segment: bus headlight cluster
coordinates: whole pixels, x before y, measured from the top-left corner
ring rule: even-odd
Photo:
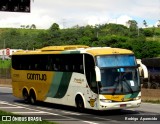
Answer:
[[[101,102],[112,103],[112,100],[102,99],[100,99]]]
[[[135,98],[132,100],[137,100],[141,99],[141,96],[139,96]]]

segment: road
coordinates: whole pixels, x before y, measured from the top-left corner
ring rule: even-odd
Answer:
[[[151,121],[145,121],[145,123],[147,123],[158,124],[160,121],[160,105],[155,104],[143,103],[142,103],[141,107],[133,109],[123,110],[119,112],[111,111],[100,112],[89,110],[84,111],[86,112],[81,113],[76,111],[76,108],[72,107],[46,103],[40,102],[36,105],[32,105],[24,103],[23,100],[17,98],[12,95],[12,89],[8,87],[0,87],[0,110],[11,112],[15,114],[22,115],[25,117],[34,117],[39,119],[51,121],[63,124],[69,124],[67,123],[74,124],[104,124],[109,123],[113,124],[136,123],[142,123],[143,121],[139,119],[152,119],[152,123]],[[157,118],[159,121],[155,121]],[[140,121],[135,121],[138,119]]]

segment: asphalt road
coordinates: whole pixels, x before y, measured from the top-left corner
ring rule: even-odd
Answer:
[[[19,115],[23,115],[24,118],[22,120],[29,119],[26,121],[37,120],[46,120],[64,124],[92,124],[104,124],[109,123],[113,124],[136,123],[145,123],[143,122],[150,124],[150,123],[155,124],[159,124],[160,122],[160,105],[156,104],[142,103],[141,107],[132,109],[122,110],[120,112],[114,111],[97,111],[87,110],[82,113],[76,111],[76,108],[72,107],[46,103],[42,102],[40,102],[36,105],[32,105],[24,103],[24,101],[13,96],[12,93],[12,89],[7,87],[0,87],[0,110],[1,110],[14,113]],[[17,121],[16,119],[19,117],[15,117],[13,118],[12,116],[12,121]],[[147,120],[143,121],[144,119],[148,119],[153,121],[149,121]],[[18,121],[22,121],[20,120],[18,120]]]

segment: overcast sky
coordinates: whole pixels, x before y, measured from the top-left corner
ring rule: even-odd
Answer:
[[[160,0],[31,0],[31,13],[26,13],[4,12],[0,11],[0,28],[7,27],[20,28],[21,25],[28,25],[35,24],[37,28],[42,29],[47,29],[54,23],[55,23],[59,24],[61,28],[66,28],[71,27],[77,25],[83,26],[88,24],[91,25],[99,24],[112,23],[124,24],[125,25],[128,20],[136,20],[138,24],[139,28],[143,26],[143,20],[147,20],[146,21],[149,26],[157,25],[156,24],[160,18]]]

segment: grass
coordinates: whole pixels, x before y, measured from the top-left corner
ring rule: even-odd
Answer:
[[[145,100],[143,101],[142,99],[142,103],[143,102],[151,103],[160,104],[160,100]]]
[[[11,60],[1,60],[0,58],[0,68],[9,68],[11,65]]]
[[[27,121],[22,121],[24,122],[16,121],[8,121],[8,122],[6,121],[2,121],[2,116],[10,116],[13,117],[13,116],[17,117],[15,116],[22,117],[24,116],[19,116],[8,112],[2,111],[0,109],[0,124],[57,124],[53,122],[44,121],[46,120],[42,121],[44,120],[40,121],[35,122],[37,121],[29,121],[31,122]]]
[[[146,102],[160,104],[160,89],[143,89],[142,87],[142,102]]]

